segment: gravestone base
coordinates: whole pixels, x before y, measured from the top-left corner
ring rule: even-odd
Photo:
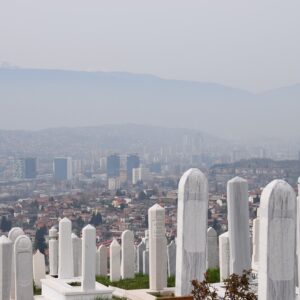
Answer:
[[[95,289],[87,291],[83,291],[81,286],[77,286],[75,287],[68,284],[74,282],[80,282],[82,286],[82,282],[82,278],[81,277],[69,279],[58,279],[48,276],[47,279],[41,280],[42,284],[42,295],[45,300],[54,300],[52,299],[59,300],[94,300],[97,298],[111,299],[112,297],[113,289],[107,287],[103,285],[96,282]]]

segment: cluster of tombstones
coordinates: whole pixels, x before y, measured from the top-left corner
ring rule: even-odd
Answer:
[[[291,186],[283,180],[274,180],[263,189],[258,217],[253,222],[252,260],[249,226],[248,182],[238,177],[229,181],[227,187],[228,231],[218,237],[216,231],[212,228],[207,229],[208,187],[206,176],[199,169],[190,169],[182,177],[179,184],[178,197],[177,239],[168,245],[165,232],[165,209],[157,204],[150,208],[148,214],[149,227],[142,242],[135,248],[133,231],[125,230],[121,238],[121,246],[115,238],[109,248],[103,245],[97,249],[95,244],[96,238],[95,228],[89,224],[83,230],[82,239],[73,234],[71,221],[64,217],[59,223],[59,232],[53,227],[49,233],[49,275],[60,279],[81,278],[82,291],[95,289],[95,275],[110,276],[110,281],[117,281],[121,279],[134,278],[136,272],[149,275],[150,291],[163,291],[167,286],[167,276],[176,276],[175,296],[185,296],[191,294],[191,281],[195,279],[202,280],[207,268],[220,268],[221,281],[233,273],[241,275],[243,271],[253,269],[258,278],[258,298],[262,300],[281,299],[294,300],[296,296],[296,275],[298,268],[296,255],[300,249],[298,208],[296,194]],[[44,255],[38,252],[32,256],[32,244],[21,228],[13,228],[9,233],[8,237],[2,236],[0,240],[0,300],[17,299],[33,299],[32,281],[40,288],[41,283],[46,276]]]

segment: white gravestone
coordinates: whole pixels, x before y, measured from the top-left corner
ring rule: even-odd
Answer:
[[[150,290],[155,291],[160,291],[167,287],[167,243],[165,233],[165,209],[156,203],[155,205],[148,210],[149,238],[149,272]]]
[[[12,241],[5,236],[4,235],[0,237],[0,300],[9,300],[10,298],[11,283],[11,279],[12,267],[11,269],[12,261],[13,245]]]
[[[12,241],[13,245],[13,252],[14,250],[14,244],[17,238],[20,236],[25,234],[23,230],[22,229],[18,227],[15,227],[11,229],[8,234],[8,238]],[[15,257],[14,252],[12,256],[12,261],[11,284],[11,299],[15,299],[15,265],[14,261]]]
[[[97,270],[98,274],[98,275],[103,276],[107,276],[108,272],[108,249],[106,246],[102,245],[101,245],[98,250],[99,268],[99,270]]]
[[[230,273],[230,249],[229,238],[229,234],[230,233],[226,232],[219,236],[219,256],[220,276],[220,280],[223,281],[229,277]]]
[[[36,286],[36,287],[41,288],[41,279],[45,279],[46,275],[46,271],[45,258],[44,254],[42,254],[38,249],[37,251],[33,256],[33,272],[34,282]]]
[[[260,223],[259,214],[257,214],[257,218],[253,220],[252,240],[253,247],[252,260],[252,269],[254,272],[258,272],[259,266],[259,227]]]
[[[145,275],[149,275],[149,250],[145,250],[144,252],[143,250],[143,274]]]
[[[30,240],[27,236],[23,235],[17,238],[14,245],[15,265],[15,294],[16,300],[33,300],[33,275],[32,244]]]
[[[176,272],[176,244],[174,240],[168,245],[167,250],[168,268],[168,277],[175,276]]]
[[[58,274],[58,232],[56,228],[52,227],[49,231],[49,274],[52,276],[57,276]]]
[[[91,291],[95,290],[95,279],[96,271],[95,273],[96,258],[95,253],[96,233],[96,229],[92,225],[88,225],[83,229],[82,234],[83,238],[82,245],[82,287],[83,291]]]
[[[258,293],[258,300],[295,300],[295,286],[296,242],[296,196],[294,190],[289,184],[282,180],[274,180],[265,187],[261,196],[260,211],[260,235],[259,239],[260,243],[259,254]]]
[[[70,220],[66,218],[63,218],[59,223],[59,262],[58,277],[61,279],[69,279],[74,277],[73,252],[72,247],[72,240],[71,236],[72,232],[72,224]]]
[[[300,286],[300,176],[298,179],[298,188],[297,207],[297,228],[296,232],[297,236],[296,240],[297,244],[297,250],[296,248],[297,254],[296,252],[297,268],[297,283],[298,289]]]
[[[128,230],[127,230],[122,233],[121,241],[122,239],[122,250],[121,271],[121,275],[122,279],[134,278],[134,236],[132,232]]]
[[[72,233],[71,238],[72,236],[72,241],[73,257],[73,261],[74,277],[80,277],[82,274],[82,240],[76,234]]]
[[[143,239],[140,244],[137,247],[137,257],[136,255],[137,261],[137,273],[141,273],[142,275],[143,271],[143,253],[146,249],[146,245]]]
[[[182,176],[179,183],[178,196],[177,238],[176,271],[176,285],[175,292],[176,296],[185,296],[190,295],[192,288],[191,281],[195,279],[202,281],[204,278],[204,274],[206,271],[206,253],[207,231],[208,193],[208,184],[205,176],[199,169],[190,169]]]
[[[121,277],[120,269],[121,265],[121,256],[120,258],[121,252],[121,248],[117,240],[115,239],[114,239],[111,244],[110,247],[110,282],[119,281]]]
[[[248,185],[247,181],[239,177],[235,177],[227,183],[227,193],[228,215],[228,228],[230,244],[230,274],[236,273],[234,274],[242,275],[243,271],[251,269],[251,257],[250,244],[249,221],[249,216]]]
[[[207,232],[207,269],[215,269],[219,268],[219,255],[218,238],[217,233],[214,228],[210,227]]]

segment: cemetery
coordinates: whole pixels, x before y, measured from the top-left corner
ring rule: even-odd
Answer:
[[[239,281],[247,286],[249,299],[270,300],[297,300],[297,277],[300,280],[297,254],[300,250],[299,223],[299,201],[293,188],[284,180],[274,180],[266,186],[262,194],[259,212],[253,226],[252,246],[250,240],[248,198],[248,182],[239,176],[229,181],[227,187],[228,217],[228,231],[218,236],[216,230],[207,227],[208,193],[208,183],[205,175],[199,169],[190,169],[182,177],[179,183],[178,198],[177,239],[168,243],[165,233],[165,209],[157,203],[148,211],[149,227],[140,245],[134,245],[134,233],[128,230],[124,231],[120,241],[114,239],[108,248],[102,244],[97,250],[96,243],[96,229],[91,225],[87,225],[82,231],[81,238],[72,232],[72,222],[66,218],[59,221],[58,229],[52,227],[49,233],[49,271],[47,271],[44,255],[38,251],[33,254],[32,243],[21,228],[13,228],[7,236],[0,236],[0,300],[75,300],[126,299],[130,300],[179,299],[228,299],[228,287]],[[199,297],[206,287],[211,298]],[[34,291],[40,290],[40,295],[34,295]]]

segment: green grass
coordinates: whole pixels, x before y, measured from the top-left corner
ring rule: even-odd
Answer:
[[[207,270],[208,278],[208,282],[211,283],[216,283],[220,282],[220,270],[218,269],[209,269]]]
[[[96,277],[96,281],[104,285],[108,286],[112,286],[123,289],[127,290],[144,289],[149,289],[149,276],[147,275],[140,274],[136,274],[134,279],[123,279],[119,281],[115,282],[110,282],[109,278],[104,276],[98,276]],[[175,277],[170,277],[168,280],[168,287],[174,287],[175,285]]]

